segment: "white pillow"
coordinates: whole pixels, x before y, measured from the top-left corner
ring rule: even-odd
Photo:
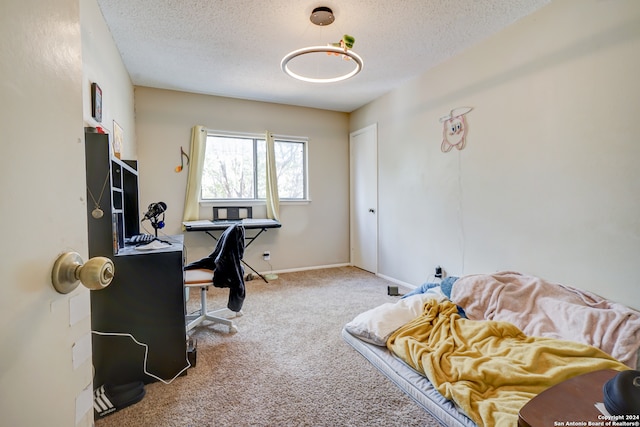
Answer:
[[[394,331],[422,314],[424,303],[431,299],[442,301],[447,299],[445,295],[441,292],[440,287],[430,289],[425,293],[410,296],[406,298],[401,299],[395,303],[386,303],[358,315],[350,322],[345,325],[345,328],[348,332],[362,340],[375,345],[382,346],[386,346],[386,342],[388,338]]]

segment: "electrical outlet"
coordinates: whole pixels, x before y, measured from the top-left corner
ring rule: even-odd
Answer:
[[[435,271],[435,277],[438,278],[442,278],[443,276],[443,271],[441,267],[440,266],[436,266]]]
[[[267,261],[270,260],[270,251],[264,251],[263,254],[263,260]]]

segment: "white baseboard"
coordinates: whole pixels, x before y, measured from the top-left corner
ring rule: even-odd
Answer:
[[[325,265],[317,266],[303,267],[290,269],[286,269],[270,271],[264,271],[260,272],[263,276],[267,274],[276,274],[294,272],[314,270],[320,269],[335,268],[341,267],[352,266],[352,263],[342,263],[340,264]],[[417,286],[412,284],[407,283],[391,277],[380,274],[375,274],[377,276],[411,290],[417,288]]]
[[[313,270],[321,269],[336,268],[340,267],[351,266],[351,263],[344,263],[342,264],[325,265],[317,266],[303,267],[299,268],[287,269],[268,271],[262,271],[259,273],[263,275],[270,274],[274,274],[294,272]]]
[[[386,276],[382,274],[377,274],[377,276],[394,283],[406,288],[413,290],[414,289],[418,287],[415,285],[404,282],[391,277]]]

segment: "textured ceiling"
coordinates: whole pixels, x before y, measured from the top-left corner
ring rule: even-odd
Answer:
[[[369,102],[547,4],[550,0],[353,0],[346,1],[326,0],[97,0],[134,85],[144,86],[349,112]],[[303,47],[338,42],[344,33],[355,36],[354,50],[364,59],[363,71],[347,81],[327,84],[308,83],[295,80],[282,72],[279,61],[290,51]],[[313,9],[319,6],[329,6],[337,19],[330,26],[318,27],[310,22],[309,17]]]

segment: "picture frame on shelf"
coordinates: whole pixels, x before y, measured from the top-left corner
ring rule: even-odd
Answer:
[[[113,128],[112,145],[114,156],[121,160],[121,155],[123,147],[124,139],[124,134],[123,130],[118,123],[114,119],[113,124]]]
[[[102,123],[102,91],[98,84],[95,82],[91,84],[91,98],[92,112],[92,116],[97,122]]]

